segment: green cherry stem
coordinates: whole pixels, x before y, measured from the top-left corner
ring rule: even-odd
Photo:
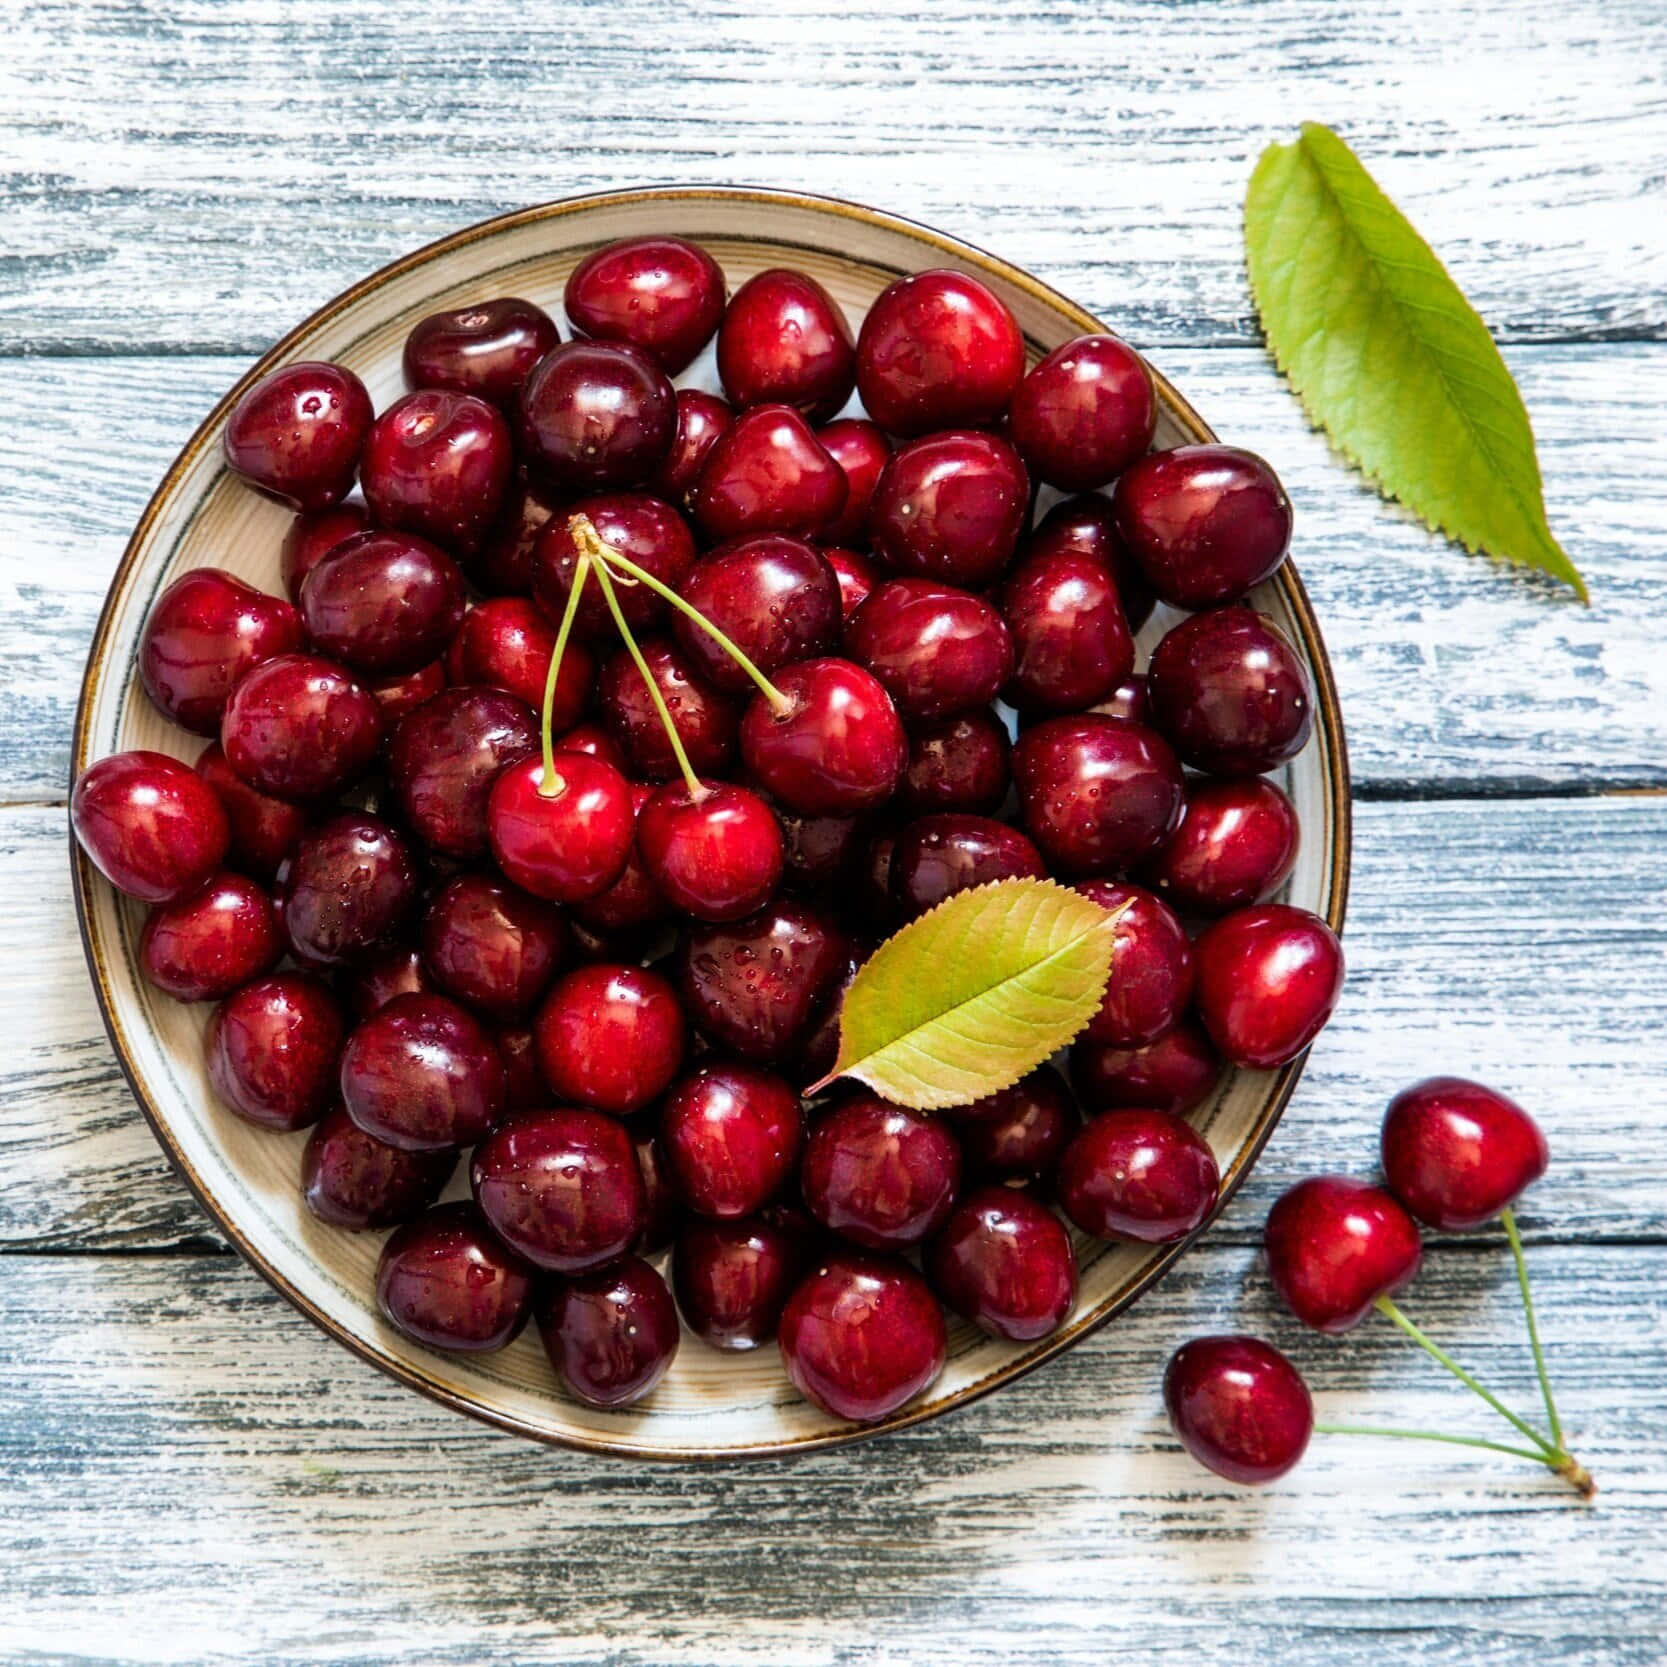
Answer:
[[[1569,1482],[1583,1498],[1590,1499],[1597,1490],[1589,1472],[1566,1454],[1556,1455],[1481,1438],[1424,1430],[1317,1422],[1313,1426],[1315,1433],[1410,1440],[1422,1440],[1481,1449],[1504,1454],[1544,1465]]]
[[[1549,1378],[1530,1290],[1529,1277],[1520,1236],[1512,1208],[1508,1206],[1501,1213],[1501,1220],[1513,1253],[1532,1351],[1553,1441],[1559,1450],[1564,1450],[1564,1437]]]
[[[582,590],[591,570],[591,557],[585,553],[580,558],[558,631],[546,677],[541,712],[542,772],[539,787],[540,796],[554,797],[561,791],[563,783],[555,768],[552,728],[553,707],[560,669],[575,619]]]

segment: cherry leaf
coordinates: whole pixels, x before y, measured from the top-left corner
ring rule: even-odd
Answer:
[[[914,1109],[931,1110],[966,1104],[1011,1085],[1077,1036],[1097,1011],[1107,985],[1118,914],[1055,882],[1022,878],[998,881],[955,894],[887,940],[861,968],[844,997],[837,1064],[817,1088],[842,1076],[856,1077],[886,1099]]]

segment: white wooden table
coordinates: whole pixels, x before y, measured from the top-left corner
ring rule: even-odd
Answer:
[[[1128,0],[737,0],[441,8],[414,0],[0,0],[0,595],[0,1071],[0,1662],[825,1663],[1658,1662],[1667,1657],[1667,1156],[1667,14],[1659,0],[1405,0],[1156,6]],[[1210,1240],[1130,1316],[1016,1388],[931,1428],[837,1455],[740,1469],[638,1470],[524,1445],[432,1408],[326,1342],[230,1254],[163,1163],[117,1073],[84,974],[69,901],[63,805],[72,707],[91,624],[128,529],[174,450],[251,355],[349,281],[413,245],[502,208],[613,185],[709,180],[794,185],[885,205],[999,250],[1121,324],[1226,435],[1273,458],[1299,506],[1298,558],[1337,662],[1359,800],[1347,992],[1266,1159]],[[1438,1449],[1322,1439],[1284,1485],[1254,1495],[1219,1484],[1180,1456],[1162,1420],[1157,1383],[1168,1350],[1195,1331],[1243,1325],[1295,1349],[1328,1415],[1489,1428],[1420,1358],[1372,1327],[1339,1344],[1299,1335],[1273,1304],[1253,1247],[1270,1198],[1302,1172],[1369,1165],[1386,1096],[1432,1069],[1479,1075],[1520,1096],[1551,1131],[1555,1165],[1524,1211],[1549,1351],[1573,1432],[1603,1491],[1589,1510],[1531,1467]],[[1309,431],[1258,344],[1240,268],[1239,201],[1258,150],[1311,116],[1340,126],[1430,238],[1499,336],[1537,423],[1553,522],[1592,586],[1593,607],[1445,548],[1359,485]],[[1521,1403],[1534,1395],[1505,1251],[1489,1236],[1434,1246],[1408,1306]]]

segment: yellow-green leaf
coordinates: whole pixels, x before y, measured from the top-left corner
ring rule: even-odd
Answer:
[[[1584,582],[1548,527],[1532,430],[1523,400],[1486,327],[1431,249],[1374,181],[1343,140],[1325,126],[1309,123],[1294,144],[1269,146],[1252,174],[1244,208],[1249,282],[1273,355],[1310,415],[1376,484],[1465,548],[1542,570],[1587,596]]]
[[[861,968],[844,998],[837,1064],[824,1082],[855,1076],[888,1100],[923,1111],[965,1104],[1011,1085],[1073,1039],[1096,1012],[1107,984],[1118,914],[1055,882],[1012,878],[958,893],[887,940]]]

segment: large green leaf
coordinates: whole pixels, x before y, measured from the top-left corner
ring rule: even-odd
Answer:
[[[1076,1036],[1095,1013],[1106,988],[1118,915],[1052,881],[1010,878],[956,894],[888,939],[860,969],[843,1002],[838,1063],[818,1088],[840,1076],[856,1077],[887,1099],[922,1111],[966,1104],[1010,1085]]]
[[[1244,209],[1249,282],[1272,352],[1311,416],[1370,478],[1435,528],[1474,551],[1541,569],[1587,596],[1584,582],[1548,528],[1531,425],[1521,396],[1485,326],[1432,251],[1335,132],[1306,123],[1296,144],[1269,146],[1252,174]]]

